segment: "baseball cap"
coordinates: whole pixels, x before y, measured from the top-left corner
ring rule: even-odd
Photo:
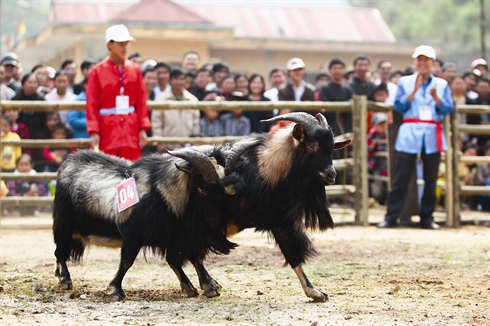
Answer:
[[[412,56],[414,59],[421,55],[425,56],[429,58],[436,59],[436,53],[433,47],[426,45],[422,45],[418,47],[417,47],[414,52]]]
[[[480,58],[475,60],[471,63],[470,67],[472,70],[476,68],[476,67],[480,65],[485,66],[489,67],[488,66],[487,61],[482,58]]]
[[[141,66],[141,71],[143,72],[148,69],[151,68],[155,68],[155,67],[157,63],[156,61],[152,59],[147,59],[149,60],[144,61],[142,65]]]
[[[388,121],[388,117],[387,114],[380,112],[374,114],[371,120],[372,124],[372,125],[376,125],[382,122],[384,122]]]
[[[12,65],[16,67],[19,67],[19,62],[18,57],[15,53],[9,52],[2,57],[2,58],[0,63],[3,65]]]
[[[56,71],[53,67],[47,66],[46,67],[47,75],[49,79],[54,79],[56,72]]]
[[[303,60],[299,58],[293,58],[288,61],[286,66],[288,71],[294,70],[296,69],[305,68],[305,64]]]
[[[134,41],[135,39],[130,35],[128,30],[124,25],[120,24],[116,25],[114,25],[108,28],[105,33],[106,42],[115,41],[115,42],[119,42]]]

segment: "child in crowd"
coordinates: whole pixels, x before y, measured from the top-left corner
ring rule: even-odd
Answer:
[[[223,136],[224,132],[223,127],[221,122],[218,118],[219,112],[215,110],[202,110],[202,118],[200,119],[200,123],[201,135],[211,137],[218,136]],[[204,97],[203,101],[221,101],[221,98],[217,92],[210,92]]]
[[[462,184],[463,185],[467,184],[471,178],[471,170],[475,165],[472,163],[461,162],[461,160],[458,165],[458,175]],[[463,148],[462,156],[477,156],[478,145],[468,142]],[[443,196],[445,195],[445,191],[444,187],[438,185],[436,188],[436,205],[444,206]],[[444,161],[440,161],[437,182],[445,182],[446,170],[446,165]],[[462,202],[462,208],[467,208],[465,202],[467,198],[463,195]]]
[[[55,125],[61,122],[61,120],[59,114],[56,112],[47,112],[45,118],[45,122],[46,132],[48,136],[49,134],[48,138],[52,133],[52,130]]]
[[[477,165],[465,179],[468,184],[482,186],[490,186],[490,163],[481,163]],[[490,211],[490,196],[486,195],[487,196],[476,197],[476,208],[479,210]],[[484,156],[490,156],[490,140],[486,142],[484,149]]]
[[[22,153],[21,147],[17,146],[2,146],[1,168],[2,172],[13,172],[15,168],[15,163]],[[11,117],[4,114],[1,119],[1,141],[16,140],[20,140],[19,135],[11,131],[12,125],[12,121]]]
[[[27,196],[32,197],[43,196],[47,196],[49,192],[47,188],[43,183],[39,183],[22,181],[12,181],[7,181],[7,187],[9,191],[9,196]],[[32,175],[38,173],[33,169],[34,167],[33,162],[31,156],[28,154],[22,154],[17,161],[16,168],[14,172],[15,174],[21,173],[28,174]],[[21,216],[34,215],[36,207],[22,207],[18,208]]]
[[[48,148],[47,146],[44,150],[44,157],[48,162],[44,171],[45,172],[56,172],[68,154],[72,152],[74,149],[64,148]],[[52,127],[52,134],[51,139],[66,139],[70,138],[70,132],[63,122],[59,122]]]
[[[26,124],[17,121],[19,117],[19,111],[11,110],[7,110],[9,111],[5,111],[5,115],[10,116],[12,120],[12,126],[11,131],[19,135],[21,139],[30,139],[30,133],[28,128]]]
[[[223,136],[224,132],[223,130],[223,126],[221,122],[218,118],[219,112],[215,110],[203,110],[204,117],[200,119],[200,123],[201,133],[203,136],[214,137],[219,136]]]
[[[388,97],[388,89],[386,84],[382,83],[375,88],[373,97],[374,97],[375,102],[382,103],[384,104],[386,100]],[[368,131],[373,127],[372,122],[374,112],[367,112],[367,129]],[[388,120],[390,120],[390,118],[388,115]]]
[[[250,120],[243,115],[243,110],[239,109],[235,109],[230,113],[223,114],[220,118],[223,126],[225,136],[246,136],[250,134],[251,129]]]
[[[388,170],[386,158],[380,157],[376,157],[375,154],[381,152],[387,152],[386,143],[379,142],[382,140],[386,141],[387,137],[387,126],[388,116],[384,113],[375,113],[372,118],[372,124],[374,126],[370,129],[367,142],[368,156],[368,169],[370,175],[379,176],[388,176]],[[370,196],[374,198],[379,204],[384,204],[387,194],[387,190],[386,183],[378,180],[374,180],[370,182]]]

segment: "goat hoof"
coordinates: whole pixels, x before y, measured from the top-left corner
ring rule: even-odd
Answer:
[[[197,290],[192,286],[185,285],[181,285],[182,290],[185,292],[188,297],[197,297],[199,294]]]
[[[212,286],[216,289],[222,289],[222,286],[215,280],[211,278],[210,281],[211,286]]]
[[[71,290],[72,288],[72,283],[71,279],[66,277],[62,277],[59,275],[57,275],[59,279],[59,285],[60,289],[65,290]]]
[[[62,290],[72,290],[72,284],[71,280],[60,280],[59,288]]]
[[[212,298],[220,296],[220,294],[218,290],[216,288],[212,287],[207,287],[202,294],[208,298]]]
[[[325,293],[325,292],[318,290],[314,288],[310,288],[306,291],[306,295],[310,298],[312,299],[316,302],[326,302],[328,299],[328,294]]]
[[[107,289],[107,294],[111,297],[113,301],[120,301],[124,300],[126,296],[124,290],[121,288],[117,288],[113,286],[109,286],[108,291]]]

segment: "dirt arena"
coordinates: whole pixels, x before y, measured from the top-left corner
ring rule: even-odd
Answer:
[[[305,266],[305,270],[312,283],[329,294],[329,302],[313,304],[304,294],[292,269],[283,265],[283,258],[278,248],[264,235],[246,231],[232,238],[240,246],[228,256],[211,257],[207,262],[208,271],[223,287],[219,298],[210,299],[204,297],[188,298],[181,291],[176,277],[167,265],[157,257],[140,255],[122,283],[128,297],[122,302],[114,302],[105,294],[105,290],[115,273],[118,265],[118,250],[91,248],[86,255],[82,265],[69,265],[73,281],[73,291],[61,291],[54,275],[54,246],[47,216],[36,220],[18,221],[13,227],[3,220],[1,232],[0,273],[0,325],[490,325],[490,227],[467,225],[457,229],[444,228],[440,231],[406,228],[387,230],[370,227],[341,226],[322,234],[310,234],[320,254]],[[194,285],[198,286],[197,275],[188,265],[185,269]]]

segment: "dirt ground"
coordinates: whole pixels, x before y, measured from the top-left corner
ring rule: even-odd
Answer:
[[[118,263],[118,250],[92,247],[86,254],[82,265],[69,265],[73,281],[73,290],[65,291],[59,289],[54,273],[54,245],[50,228],[23,229],[19,228],[2,228],[0,240],[0,325],[490,325],[490,228],[481,226],[464,226],[458,229],[443,228],[442,232],[409,228],[382,230],[372,227],[342,226],[324,233],[310,234],[320,254],[305,266],[305,271],[312,283],[329,294],[329,300],[324,303],[312,303],[304,294],[292,269],[283,265],[283,258],[278,248],[264,235],[246,231],[232,238],[240,246],[228,256],[211,257],[207,262],[208,270],[223,287],[219,298],[210,299],[204,297],[188,298],[181,291],[176,277],[167,265],[156,256],[139,257],[124,279],[123,286],[127,295],[124,302],[114,302],[104,292],[116,271]],[[184,269],[197,287],[197,277],[190,265]]]

